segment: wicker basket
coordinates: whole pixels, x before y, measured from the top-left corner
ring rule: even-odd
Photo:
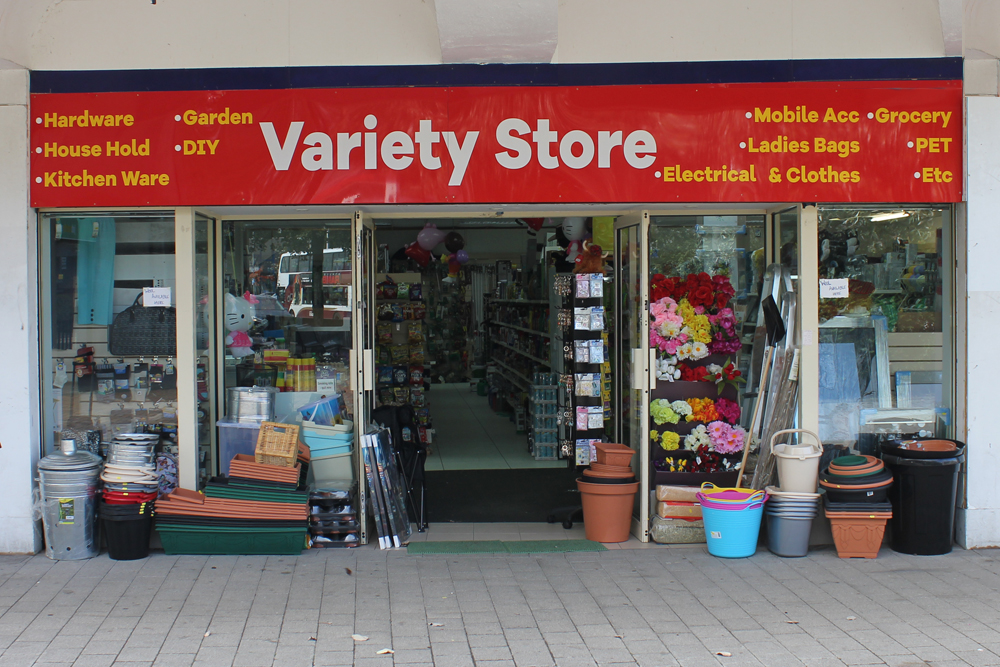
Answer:
[[[255,462],[265,464],[294,468],[298,455],[298,446],[299,426],[273,422],[262,422],[255,450]]]

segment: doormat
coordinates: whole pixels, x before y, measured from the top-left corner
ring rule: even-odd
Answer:
[[[438,541],[412,542],[407,547],[407,553],[415,555],[452,555],[475,554],[522,554],[545,553],[586,552],[599,552],[608,550],[602,544],[586,540],[528,540],[526,541]]]
[[[429,523],[530,522],[545,522],[554,509],[579,506],[582,500],[576,486],[577,471],[572,468],[541,468],[537,469],[514,469],[426,471],[426,512]]]

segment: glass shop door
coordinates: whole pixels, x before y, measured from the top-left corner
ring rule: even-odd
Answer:
[[[355,253],[353,279],[354,295],[352,318],[354,323],[353,333],[354,337],[351,360],[353,403],[354,407],[356,475],[358,482],[358,514],[361,526],[361,543],[368,543],[366,524],[366,489],[364,464],[360,446],[360,439],[367,430],[375,404],[375,288],[376,254],[374,221],[359,211],[355,213],[353,222],[354,248]]]
[[[616,312],[615,396],[619,407],[616,418],[616,440],[634,449],[637,453],[632,462],[636,477],[641,483],[633,514],[632,532],[643,542],[648,541],[649,529],[649,504],[650,464],[648,422],[647,413],[652,370],[648,328],[648,247],[649,213],[644,211],[618,217],[615,224],[614,274],[615,278]]]

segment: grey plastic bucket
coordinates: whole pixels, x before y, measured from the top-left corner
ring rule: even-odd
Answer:
[[[768,549],[773,553],[782,557],[803,557],[807,555],[813,518],[798,518],[788,517],[765,513],[767,531]]]

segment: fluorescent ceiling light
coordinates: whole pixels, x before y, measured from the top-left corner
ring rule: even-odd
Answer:
[[[900,211],[896,212],[883,213],[877,214],[871,217],[871,221],[876,222],[884,221],[908,217],[909,214],[905,211]]]

